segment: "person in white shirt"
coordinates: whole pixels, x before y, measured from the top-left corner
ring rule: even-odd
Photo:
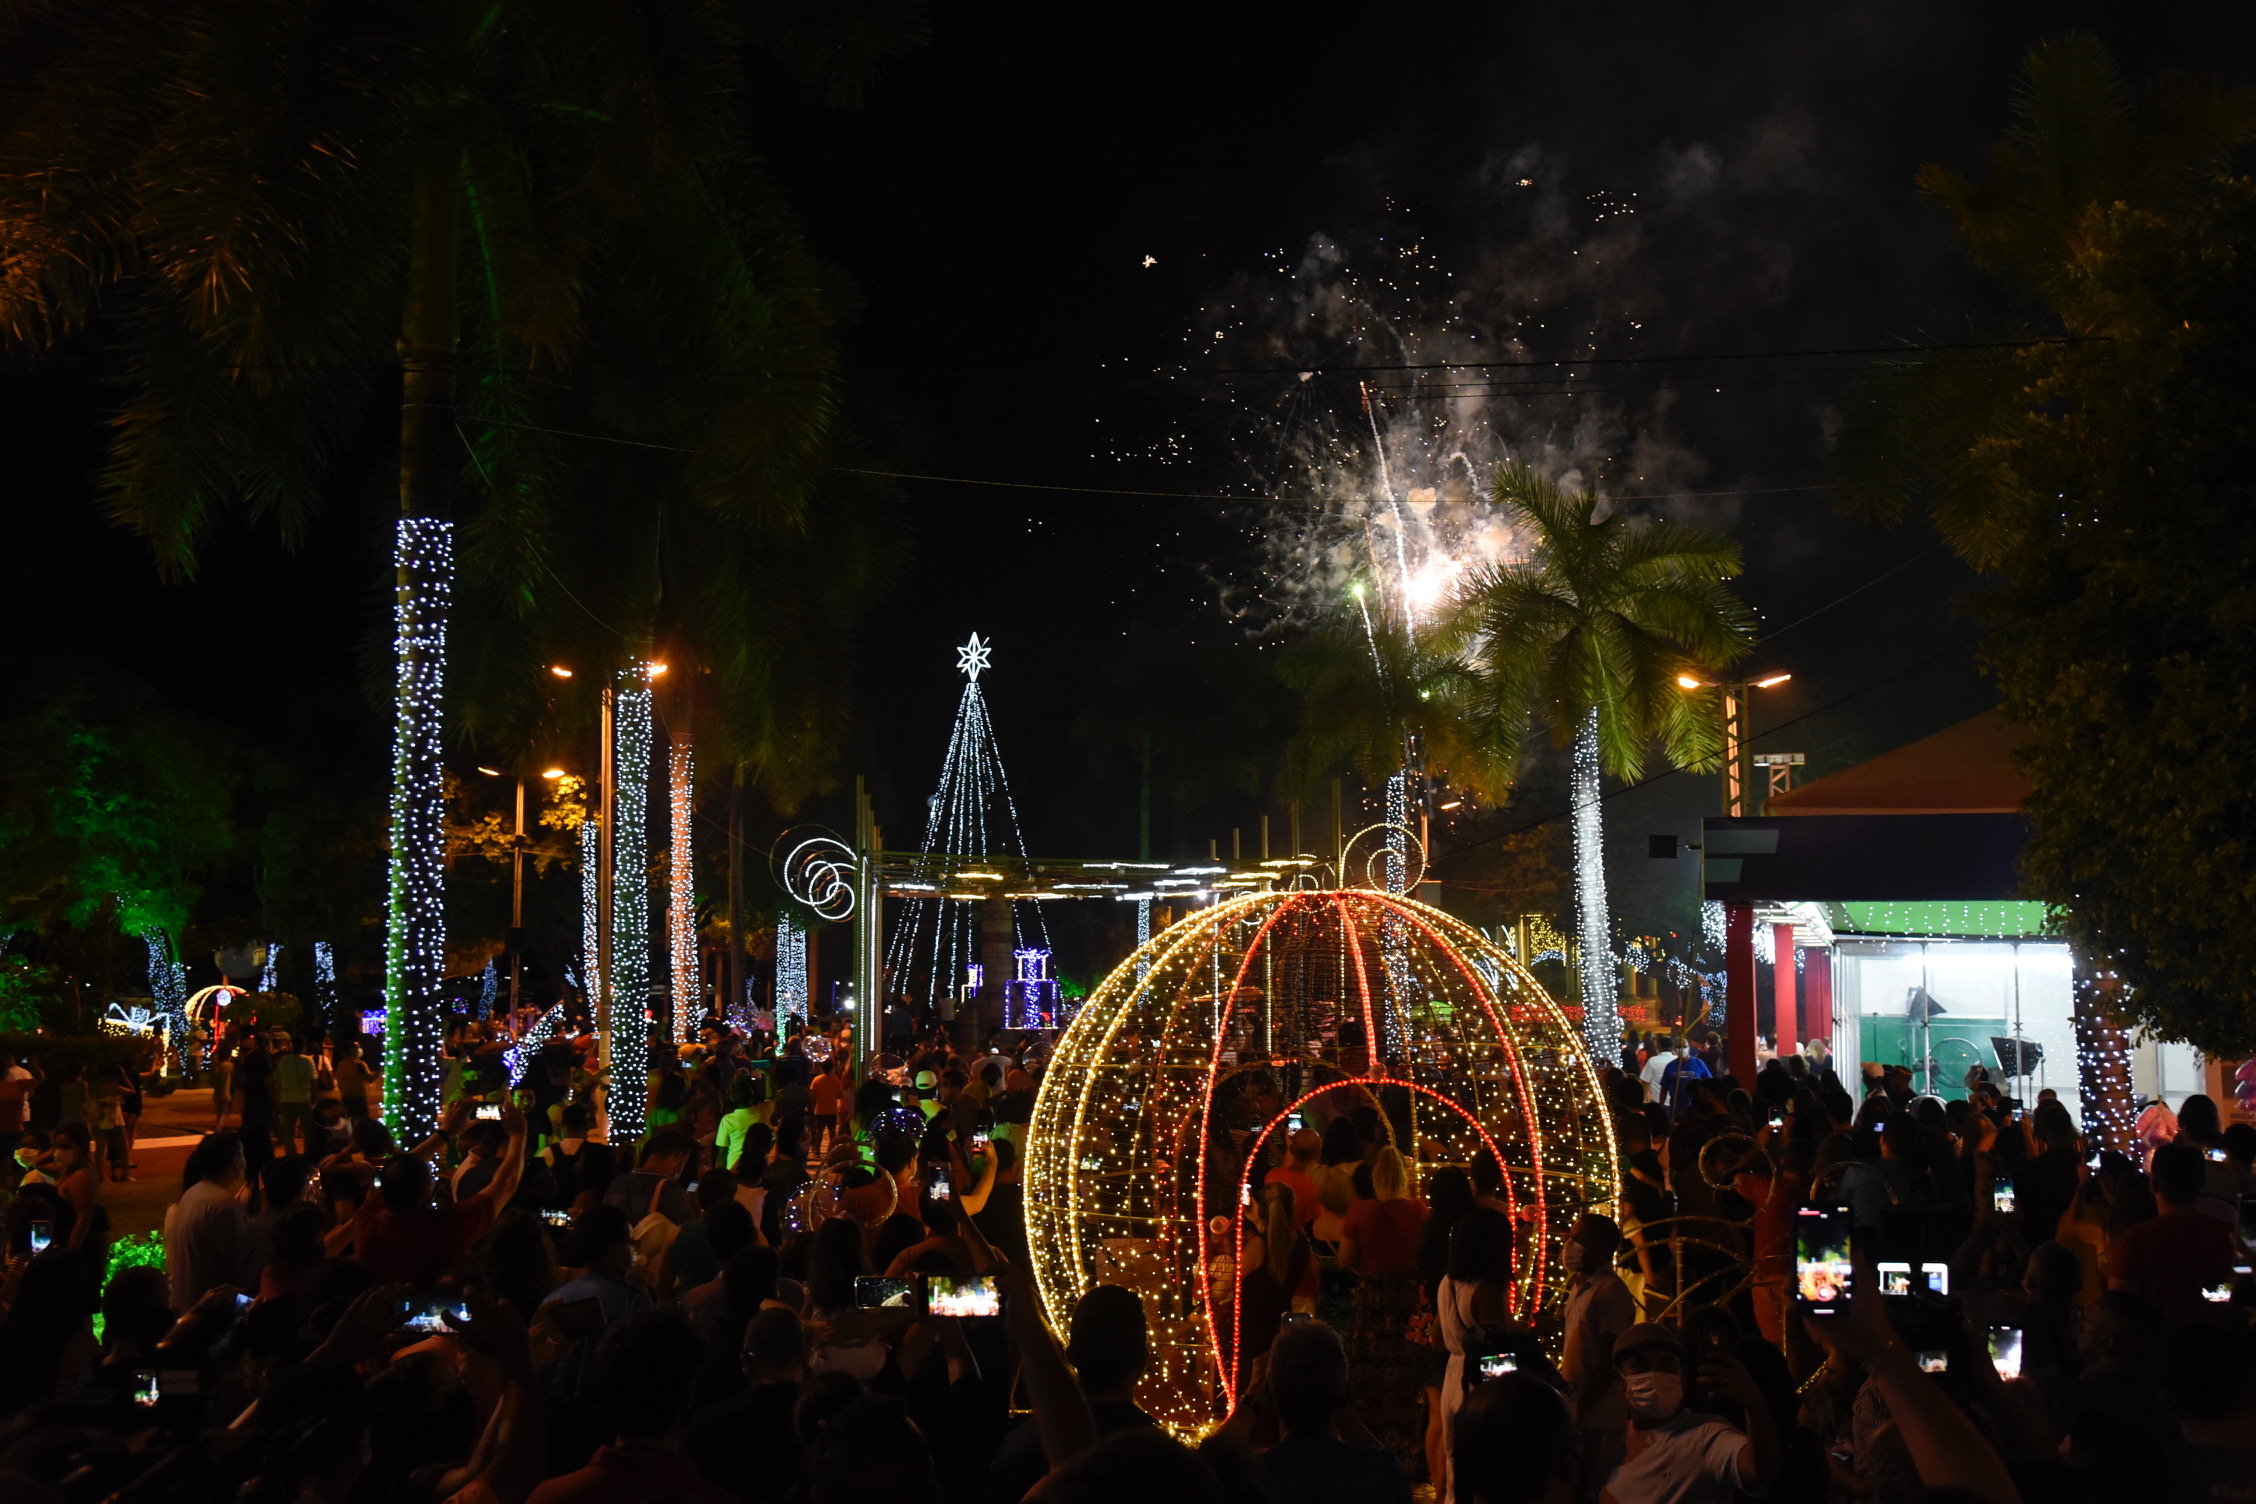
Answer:
[[[1640,1078],[1646,1089],[1646,1101],[1659,1101],[1665,1070],[1677,1057],[1670,1040],[1656,1038],[1657,1047],[1640,1073]]]
[[[190,1154],[183,1176],[187,1183],[180,1200],[168,1209],[164,1222],[166,1266],[173,1309],[185,1313],[212,1289],[224,1286],[253,1286],[257,1272],[255,1241],[241,1198],[246,1179],[246,1166],[240,1139],[232,1132],[208,1134]]]
[[[1614,1364],[1629,1414],[1625,1427],[1609,1436],[1599,1460],[1602,1504],[1729,1504],[1736,1493],[1762,1495],[1779,1470],[1782,1450],[1767,1402],[1746,1368],[1726,1353],[1712,1352],[1691,1376],[1682,1340],[1672,1327],[1640,1323],[1621,1334],[1614,1344]],[[1744,1433],[1721,1419],[1685,1408],[1689,1383],[1694,1377],[1703,1386],[1740,1404],[1748,1421]]]

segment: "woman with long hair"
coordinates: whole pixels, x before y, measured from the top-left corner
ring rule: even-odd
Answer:
[[[1293,1190],[1283,1182],[1264,1185],[1246,1217],[1251,1224],[1245,1236],[1237,1295],[1238,1366],[1241,1377],[1251,1372],[1251,1364],[1272,1346],[1283,1319],[1314,1266],[1314,1255],[1296,1222]]]
[[[1429,1212],[1420,1236],[1417,1259],[1418,1299],[1405,1335],[1413,1347],[1420,1368],[1427,1418],[1424,1446],[1429,1478],[1437,1481],[1445,1475],[1448,1440],[1441,1398],[1449,1359],[1438,1324],[1436,1295],[1447,1270],[1450,1238],[1457,1222],[1475,1207],[1475,1194],[1469,1172],[1457,1166],[1446,1166],[1435,1171],[1426,1184]]]
[[[1405,1335],[1414,1311],[1419,1284],[1417,1258],[1428,1212],[1425,1203],[1413,1195],[1408,1168],[1400,1152],[1390,1145],[1380,1149],[1370,1165],[1374,1197],[1356,1202],[1347,1214],[1340,1249],[1340,1264],[1358,1277],[1353,1320],[1348,1341],[1353,1398],[1359,1415],[1384,1445],[1409,1465],[1422,1452],[1422,1430],[1415,1405],[1423,1369]]]
[[[1459,1218],[1451,1234],[1447,1267],[1436,1296],[1437,1315],[1448,1354],[1442,1394],[1442,1407],[1445,1436],[1467,1392],[1464,1378],[1468,1337],[1485,1327],[1511,1326],[1510,1297],[1514,1264],[1513,1229],[1509,1217],[1490,1206],[1477,1206]],[[1453,1481],[1445,1472],[1442,1496],[1445,1504],[1453,1501]]]

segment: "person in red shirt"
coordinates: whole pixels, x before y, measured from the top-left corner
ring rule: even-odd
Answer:
[[[1281,1184],[1291,1189],[1294,1199],[1293,1216],[1295,1225],[1304,1230],[1319,1210],[1317,1188],[1310,1172],[1315,1166],[1322,1144],[1321,1136],[1313,1129],[1304,1127],[1290,1134],[1287,1143],[1289,1159],[1269,1172],[1266,1178],[1269,1184]]]
[[[2230,1303],[2209,1300],[2203,1292],[2220,1288],[2230,1291],[2234,1255],[2230,1228],[2198,1209],[2206,1170],[2200,1151],[2188,1143],[2171,1143],[2155,1149],[2150,1177],[2161,1215],[2128,1228],[2114,1238],[2105,1254],[2109,1289],[2141,1295],[2172,1323],[2222,1323]]]
[[[527,1504],[734,1504],[736,1496],[706,1481],[681,1448],[682,1424],[694,1382],[707,1353],[690,1320],[676,1309],[631,1314],[606,1334],[596,1356],[595,1414],[608,1418],[614,1428],[611,1443],[599,1447],[585,1468],[550,1479],[531,1491]]]
[[[840,1115],[845,1093],[843,1057],[833,1057],[814,1078],[811,1084],[811,1115],[818,1132],[826,1128],[841,1133],[846,1126]]]
[[[501,1124],[509,1137],[492,1180],[474,1198],[432,1206],[433,1174],[425,1154],[442,1146],[447,1134],[458,1132],[471,1121],[472,1104],[464,1101],[449,1109],[440,1132],[413,1154],[389,1158],[376,1176],[376,1190],[346,1227],[355,1257],[367,1267],[379,1284],[404,1284],[420,1289],[435,1285],[488,1229],[516,1192],[525,1162],[526,1123],[514,1106],[504,1106]]]

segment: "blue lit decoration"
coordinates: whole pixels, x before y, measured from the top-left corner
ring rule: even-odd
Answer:
[[[395,724],[389,816],[390,860],[387,900],[385,987],[390,1047],[385,1053],[384,1101],[389,1125],[401,1143],[420,1142],[437,1126],[442,1087],[444,919],[443,890],[445,853],[442,700],[452,577],[451,524],[438,518],[401,518],[395,536]]]
[[[498,991],[498,975],[494,961],[489,957],[482,974],[476,1016],[481,1019],[492,1018]]]
[[[267,946],[258,989],[261,994],[272,994],[279,991],[278,961],[283,947],[278,941]]]
[[[1026,858],[1026,848],[978,677],[990,667],[991,645],[975,634],[958,652],[958,667],[967,677],[945,757],[938,791],[930,802],[922,859],[912,865],[913,883],[924,885],[920,895],[903,899],[886,957],[885,974],[889,990],[936,1003],[945,997],[948,979],[961,975],[980,955],[981,902],[948,897],[938,891],[938,879],[954,875],[961,863],[995,857]],[[1014,945],[1049,949],[1050,941],[1037,902],[1020,900],[1011,902]]]
[[[334,1017],[338,1000],[338,990],[333,947],[328,941],[315,941],[313,946],[314,966],[314,997],[316,1013],[325,1026]]]
[[[1004,1027],[1014,1029],[1049,1029],[1060,1025],[1058,983],[1048,975],[1051,953],[1046,947],[1016,950],[1017,978],[1005,984]]]
[[[808,1008],[807,932],[796,924],[792,915],[787,912],[779,918],[776,928],[775,957],[775,1027],[779,1038],[788,1036],[794,1028],[805,1025]]]
[[[611,1142],[624,1145],[642,1137],[647,1102],[651,943],[649,900],[650,870],[647,823],[653,743],[652,695],[647,667],[623,673],[615,699],[615,790],[614,794],[610,1075],[607,1102]]]
[[[188,1025],[187,1002],[188,991],[185,965],[175,957],[168,934],[160,928],[152,928],[143,935],[149,958],[148,970],[153,1010],[159,1024],[168,1035],[171,1048],[184,1049]]]
[[[388,1010],[366,1010],[361,1015],[361,1034],[381,1038],[386,1032]]]

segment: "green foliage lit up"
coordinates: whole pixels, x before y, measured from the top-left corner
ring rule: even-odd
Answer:
[[[2023,862],[2027,895],[2050,904],[2083,962],[2121,976],[2128,1009],[2163,1035],[2227,1056],[2256,1050],[2256,736],[2256,526],[2247,501],[2256,443],[2256,180],[2228,173],[2231,151],[2256,135],[2256,98],[2183,78],[2142,92],[2125,85],[2096,41],[2072,37],[2031,53],[2015,120],[1979,182],[1929,167],[1921,186],[1953,214],[1971,259],[2015,286],[2038,314],[2026,332],[2073,338],[2002,356],[1904,364],[1868,402],[1852,453],[1861,503],[1885,517],[1920,499],[1965,559],[2004,578],[1984,605],[1995,628],[1984,653],[2009,716],[2030,730],[2018,761],[2031,780],[2032,839]]]

